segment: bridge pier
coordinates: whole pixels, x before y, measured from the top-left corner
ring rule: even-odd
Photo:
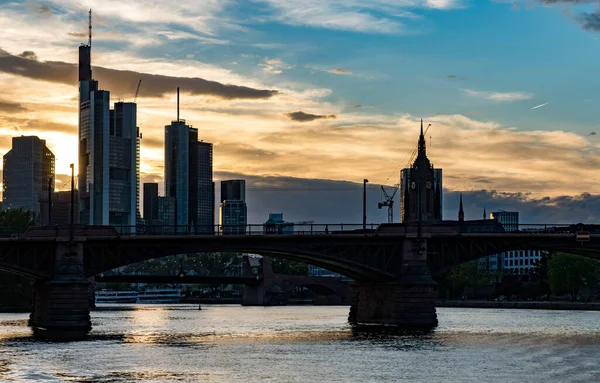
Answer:
[[[34,301],[28,325],[31,327],[36,338],[60,340],[83,340],[91,328],[89,293],[88,289],[90,282],[85,278],[84,271],[83,242],[60,241],[59,238],[56,245],[55,270],[54,276],[51,280],[39,281],[35,284]]]
[[[435,306],[436,285],[431,276],[426,260],[425,241],[406,241],[403,251],[403,270],[399,280],[387,283],[356,283],[353,287],[353,294],[349,317],[349,322],[357,324],[369,324],[394,325],[406,330],[429,330],[435,328],[438,324]]]

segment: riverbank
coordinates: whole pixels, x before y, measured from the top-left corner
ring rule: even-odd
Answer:
[[[600,311],[600,302],[576,302],[554,301],[487,301],[467,300],[463,301],[459,300],[439,300],[435,302],[437,307],[476,308],[490,308],[513,309],[532,309],[555,310],[571,310],[594,311]]]

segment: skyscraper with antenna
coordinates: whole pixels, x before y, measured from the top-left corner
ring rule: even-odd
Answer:
[[[198,130],[187,124],[185,120],[180,118],[180,105],[179,88],[177,88],[177,119],[165,126],[165,195],[174,199],[174,218],[170,221],[178,225],[178,230],[202,234],[214,234],[214,188],[212,166],[212,144],[198,140]]]
[[[120,102],[115,104],[114,109],[110,109],[110,91],[100,90],[98,82],[92,78],[91,60],[92,28],[92,13],[90,9],[89,14],[89,31],[88,44],[79,46],[79,123],[78,136],[79,140],[78,177],[78,218],[80,223],[94,225],[113,225],[126,228],[127,231],[135,231],[139,207],[139,156],[141,135],[137,126],[137,104]]]

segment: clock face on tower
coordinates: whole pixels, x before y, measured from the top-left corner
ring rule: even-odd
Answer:
[[[416,188],[416,184],[413,180],[413,182],[411,182],[411,189],[415,189]]]
[[[427,181],[426,186],[427,189],[430,189],[432,185],[430,181]]]

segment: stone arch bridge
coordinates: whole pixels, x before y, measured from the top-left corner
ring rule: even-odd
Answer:
[[[112,227],[94,226],[77,226],[72,231],[67,227],[45,227],[29,228],[22,236],[0,239],[0,269],[37,278],[36,290],[30,323],[36,335],[66,338],[81,338],[91,329],[87,294],[88,278],[114,268],[150,259],[176,254],[199,252],[228,251],[253,253],[305,262],[337,272],[354,280],[354,296],[349,318],[352,322],[390,324],[411,327],[434,327],[437,323],[434,306],[435,288],[431,275],[448,269],[455,265],[487,255],[512,250],[540,249],[562,251],[600,259],[600,232],[591,234],[588,242],[577,241],[576,234],[570,231],[545,230],[506,233],[496,226],[480,227],[478,231],[459,223],[423,224],[420,236],[417,224],[382,224],[376,230],[322,233],[307,235],[233,235],[229,236],[191,235],[121,236]]]

